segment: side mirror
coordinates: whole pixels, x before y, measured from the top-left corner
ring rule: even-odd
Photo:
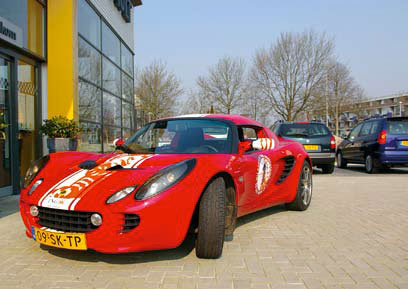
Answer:
[[[243,141],[245,142],[240,142],[238,146],[238,153],[239,155],[243,155],[244,153],[250,149],[251,149],[252,145],[250,141]]]
[[[257,150],[270,150],[274,149],[275,145],[275,143],[274,139],[270,138],[261,138],[257,140],[252,142],[252,147]]]
[[[124,143],[124,140],[117,138],[119,139],[115,139],[113,142],[113,145],[116,147],[120,147],[120,146],[124,145],[125,141]]]

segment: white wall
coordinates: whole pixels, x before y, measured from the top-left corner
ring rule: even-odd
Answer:
[[[132,8],[131,15],[131,22],[127,23],[123,18],[120,11],[115,7],[113,0],[89,0],[97,9],[115,30],[129,47],[134,51],[134,18],[133,20],[134,13]]]

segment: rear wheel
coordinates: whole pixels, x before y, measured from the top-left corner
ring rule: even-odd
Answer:
[[[326,165],[321,165],[322,172],[325,174],[332,174],[334,171],[334,164],[324,164]]]
[[[198,231],[196,243],[196,256],[200,258],[213,259],[219,258],[222,253],[224,240],[225,224],[226,198],[226,188],[224,180],[221,176],[215,179],[208,185],[201,198],[199,206],[198,227]]]
[[[341,151],[339,151],[336,156],[337,167],[340,168],[346,168],[347,166],[347,160],[343,158],[343,155]]]
[[[299,180],[297,192],[296,196],[293,202],[286,204],[287,209],[291,210],[302,211],[306,210],[309,206],[311,202],[313,185],[312,184],[312,172],[310,164],[306,160],[303,165]]]
[[[379,168],[375,159],[369,154],[367,154],[365,158],[365,171],[370,174],[377,173]]]

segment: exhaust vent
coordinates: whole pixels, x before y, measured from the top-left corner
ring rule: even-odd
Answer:
[[[295,162],[295,158],[292,156],[287,156],[281,159],[282,160],[284,161],[284,167],[279,178],[277,182],[278,185],[282,183],[287,179],[291,172],[294,166]]]

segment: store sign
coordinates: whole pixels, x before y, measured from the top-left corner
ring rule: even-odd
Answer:
[[[12,23],[4,18],[0,16],[0,38],[4,40],[20,47],[22,47],[23,46],[22,29]]]
[[[121,13],[124,20],[128,23],[131,21],[131,10],[133,6],[130,0],[113,0],[114,4],[116,7]]]

